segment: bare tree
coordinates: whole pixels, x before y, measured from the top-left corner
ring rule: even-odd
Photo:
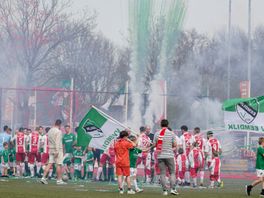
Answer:
[[[68,32],[70,24],[69,23],[69,15],[65,11],[70,5],[70,1],[48,0],[2,0],[0,6],[0,16],[1,20],[0,24],[1,34],[1,39],[9,44],[11,52],[7,53],[6,58],[9,62],[13,62],[14,64],[8,66],[19,68],[22,72],[25,86],[30,87],[36,84],[36,79],[38,82],[39,73],[46,70],[52,60],[57,58],[54,52],[61,44],[74,38],[82,31],[82,26],[75,24],[75,28]],[[13,53],[13,57],[9,55]]]
[[[129,57],[129,51],[126,49],[120,49],[116,47],[107,39],[101,35],[97,34],[86,28],[79,36],[72,40],[63,44],[63,49],[60,54],[59,60],[47,74],[54,77],[53,83],[57,83],[62,80],[74,78],[75,84],[75,89],[83,92],[82,96],[84,103],[92,103],[100,105],[104,104],[107,100],[110,97],[117,93],[120,88],[125,85],[125,81],[128,79]]]
[[[67,14],[66,10],[70,5],[70,1],[48,0],[2,0],[0,4],[0,33],[0,44],[2,53],[1,66],[2,70],[7,71],[8,79],[16,79],[18,86],[29,88],[40,85],[43,81],[42,76],[58,58],[57,50],[59,50],[63,43],[74,39],[79,33],[83,31],[83,23],[88,23],[92,20],[94,16],[83,18],[83,21],[72,21],[70,18],[71,14]],[[21,122],[26,125],[29,119],[29,113],[28,100],[31,93],[29,92],[22,92],[17,103],[18,109],[21,113],[18,117],[22,118]],[[8,71],[10,68],[10,74]]]

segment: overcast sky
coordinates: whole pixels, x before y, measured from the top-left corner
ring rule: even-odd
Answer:
[[[127,35],[128,23],[128,0],[74,0],[72,10],[74,13],[78,13],[85,8],[87,8],[98,13],[98,30],[102,32],[106,36],[118,44],[122,44]],[[184,29],[196,28],[198,32],[205,33],[212,35],[216,31],[222,29],[227,29],[228,15],[228,4],[229,0],[186,0],[188,3],[187,13],[184,25]],[[232,24],[245,30],[247,29],[248,5],[248,0],[232,0]],[[264,25],[264,0],[252,0],[252,29],[259,25]]]

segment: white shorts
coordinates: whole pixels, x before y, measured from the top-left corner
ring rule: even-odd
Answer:
[[[136,177],[137,175],[137,168],[130,168],[130,176],[132,176]]]
[[[10,168],[8,163],[3,163],[2,166],[2,168],[6,168],[9,169]]]
[[[76,163],[74,165],[74,170],[76,170],[81,171],[82,169],[82,164]]]
[[[93,172],[93,164],[87,164],[87,172]]]
[[[257,177],[261,177],[259,178],[264,177],[264,170],[258,169],[256,169],[256,171]]]
[[[59,152],[58,154],[59,155],[55,157],[55,154],[52,152],[50,152],[49,155],[49,163],[51,164],[55,163],[59,165],[62,165],[63,163],[63,152]]]
[[[14,161],[12,162],[11,163],[10,161],[9,166],[13,168],[14,167],[16,167],[16,162]]]

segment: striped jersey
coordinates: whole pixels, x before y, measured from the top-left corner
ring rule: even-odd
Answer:
[[[195,147],[196,148],[193,148],[190,152],[188,157],[189,159],[190,167],[193,168],[198,168],[202,167],[203,161],[203,157],[202,153],[200,149]]]
[[[187,169],[189,165],[189,162],[186,155],[184,154],[179,154],[177,157],[177,161],[176,159],[178,167],[178,171],[180,171],[185,172]]]
[[[161,152],[158,153],[157,158],[158,159],[163,159],[174,158],[173,144],[176,143],[176,139],[175,134],[171,131],[167,129],[166,130],[163,139]],[[156,145],[158,141],[160,134],[161,131],[157,132],[156,133],[154,139],[154,144]]]
[[[184,151],[184,152],[188,157],[190,150],[191,152],[191,147],[194,141],[194,139],[193,135],[189,132],[184,132],[182,136],[180,138],[182,143],[182,147]]]

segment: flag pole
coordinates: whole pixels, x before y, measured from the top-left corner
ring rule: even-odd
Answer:
[[[227,98],[230,99],[230,92],[231,76],[231,71],[230,73],[231,65],[231,20],[232,14],[231,16],[232,12],[232,0],[229,0],[229,9],[228,26],[228,44],[227,48],[228,47],[227,51],[228,55],[228,59],[227,74]]]
[[[165,115],[164,116],[166,120],[167,118],[167,82],[165,79],[164,84],[164,113]]]
[[[249,82],[249,92],[248,90],[249,94],[249,97],[251,97],[251,75],[252,59],[252,47],[251,30],[251,12],[252,14],[251,0],[248,0],[248,52],[247,69],[247,78]],[[250,137],[250,133],[251,132],[247,131],[247,149],[249,149]]]
[[[129,83],[127,79],[126,84],[126,88],[125,92],[126,90],[125,97],[126,95],[125,102],[125,123],[127,126],[128,120],[128,95]]]
[[[99,109],[93,105],[90,106],[95,109],[106,117],[110,119],[118,124],[123,127],[130,130],[133,134],[138,135],[139,133],[126,126],[110,116]]]
[[[73,124],[73,96],[74,84],[74,80],[75,79],[71,78],[71,83],[70,92],[71,90],[70,95],[70,112],[69,123],[72,128],[74,127]]]
[[[36,129],[37,125],[37,92],[35,88],[34,93],[34,100],[35,98],[34,103],[34,121],[33,126],[34,124],[34,129]]]

